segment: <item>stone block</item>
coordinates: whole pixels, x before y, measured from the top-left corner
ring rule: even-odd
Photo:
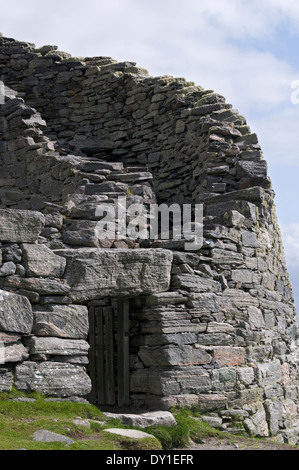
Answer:
[[[229,391],[233,390],[236,386],[237,375],[237,371],[236,368],[233,368],[226,367],[212,371],[212,379],[211,383],[212,387],[212,391],[220,392],[223,391]]]
[[[227,404],[228,400],[226,396],[225,395],[217,394],[210,394],[204,395],[205,394],[198,396],[198,406],[200,411],[203,412],[211,411],[218,410],[216,411],[222,410],[227,408]]]
[[[82,303],[89,300],[93,300],[99,297],[111,296],[116,297],[135,297],[140,294],[149,295],[166,291],[168,290],[170,282],[170,276],[173,256],[170,251],[158,249],[122,250],[115,250],[89,249],[88,248],[75,250],[57,250],[56,253],[67,258],[67,265],[64,277],[72,288],[69,295],[72,301]]]
[[[31,336],[23,340],[26,347],[28,348],[31,355],[40,354],[55,356],[65,356],[84,355],[88,355],[89,345],[86,341],[82,340],[78,340],[66,339],[51,337],[41,337]]]
[[[25,334],[30,334],[32,329],[33,321],[33,314],[31,304],[27,298],[16,294],[0,290],[0,329],[5,332]]]
[[[177,274],[172,277],[172,287],[178,289],[201,293],[202,292],[221,292],[221,284],[218,282],[208,278],[197,275],[187,274]]]
[[[197,348],[190,346],[183,346],[179,347],[173,346],[168,346],[160,348],[148,348],[140,349],[139,356],[146,367],[189,365],[196,365],[209,364],[211,361],[211,356],[206,352],[204,348],[199,347]]]
[[[44,225],[44,217],[41,213],[34,211],[28,211],[8,209],[0,209],[0,242],[18,243],[22,242],[27,243],[35,243]]]
[[[88,334],[88,311],[87,307],[79,305],[50,305],[46,307],[36,307],[34,310],[34,320],[32,332],[37,336],[45,336],[65,338],[76,339],[86,339]]]
[[[279,360],[277,358],[277,360],[258,365],[259,378],[260,382],[263,386],[267,386],[276,384],[280,383],[280,382],[282,378],[282,373],[281,364]]]
[[[26,362],[17,366],[15,372],[15,386],[18,391],[31,392],[35,391],[48,396],[60,397],[86,396],[91,390],[91,381],[89,377],[86,373],[85,368],[81,366],[69,364],[54,362],[37,363],[33,362]]]
[[[189,307],[199,309],[203,311],[214,312],[216,312],[220,310],[221,306],[221,297],[216,295],[217,294],[209,293],[191,293],[189,294],[188,295],[188,300],[187,304]]]
[[[254,370],[253,368],[249,367],[240,367],[237,372],[238,378],[239,381],[245,385],[249,385],[253,383],[255,379]]]
[[[38,277],[46,277],[59,278],[63,275],[66,264],[66,260],[63,258],[54,254],[54,252],[44,245],[38,245],[22,244],[23,256],[23,261],[27,276]]]
[[[244,348],[234,347],[218,346],[213,348],[214,359],[219,367],[237,366],[241,365],[245,363],[246,352]]]
[[[268,437],[269,435],[269,430],[266,418],[266,413],[263,405],[260,401],[254,404],[247,407],[250,412],[251,416],[244,421],[245,427],[249,433],[253,436]]]
[[[58,280],[46,278],[21,278],[16,276],[12,276],[5,279],[4,287],[10,288],[14,288],[24,290],[33,291],[41,295],[61,295],[68,294],[70,290],[70,286],[66,282],[65,280]]]

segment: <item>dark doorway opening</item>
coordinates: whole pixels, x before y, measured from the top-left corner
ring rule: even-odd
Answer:
[[[92,383],[92,390],[88,400],[95,405],[110,406],[125,406],[130,404],[129,389],[129,299],[118,299],[111,302],[109,306],[97,307],[91,307],[89,310],[89,342],[90,346],[89,355],[89,372]]]

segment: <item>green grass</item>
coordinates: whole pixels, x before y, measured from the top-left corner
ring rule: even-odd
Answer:
[[[0,394],[0,450],[16,450],[22,448],[29,450],[125,450],[129,449],[142,450],[153,449],[157,450],[161,449],[160,443],[155,439],[134,440],[103,432],[106,428],[124,427],[117,420],[107,421],[104,425],[100,424],[105,418],[99,409],[91,405],[68,402],[46,402],[44,397],[35,394],[26,396],[35,398],[35,402],[17,402],[11,400],[12,395]],[[34,431],[43,429],[69,437],[76,443],[68,447],[65,443],[40,443],[33,440]],[[90,429],[73,423],[74,419],[79,418],[97,420],[98,423],[91,422]],[[20,394],[13,392],[14,397],[18,398]]]
[[[167,427],[155,427],[147,428],[145,431],[155,436],[161,443],[164,450],[176,449],[188,446],[190,442],[190,438],[194,443],[200,443],[205,438],[210,437],[227,438],[227,434],[216,430],[204,422],[193,419],[194,416],[198,417],[200,415],[196,412],[192,412],[192,410],[184,409],[172,410],[177,422],[177,426]]]
[[[171,410],[177,420],[177,426],[165,427],[150,427],[142,430],[154,436],[153,438],[135,440],[104,432],[107,428],[130,428],[121,424],[120,420],[108,420],[97,407],[89,404],[82,404],[70,402],[49,402],[41,395],[35,393],[27,395],[14,390],[8,394],[0,393],[0,450],[16,450],[21,448],[31,450],[162,450],[185,448],[189,446],[190,442],[199,443],[208,438],[216,438],[219,442],[223,439],[233,442],[233,439],[243,439],[239,436],[233,436],[227,433],[216,430],[203,421],[194,420],[194,417],[200,417],[200,412],[196,409],[175,409]],[[33,440],[34,432],[43,429],[69,437],[76,442],[71,446],[61,443],[40,443]],[[79,417],[83,419],[89,419],[91,424],[90,429],[73,423]],[[12,398],[34,398],[34,401],[13,401]]]

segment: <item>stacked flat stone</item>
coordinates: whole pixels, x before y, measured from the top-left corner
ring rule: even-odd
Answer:
[[[8,311],[25,313],[20,317],[13,312],[9,326],[4,314],[0,328],[5,347],[10,349],[11,361],[0,369],[0,389],[10,389],[13,382],[20,389],[36,389],[53,396],[85,395],[90,385],[85,369],[88,345],[88,306],[111,304],[111,298],[131,297],[130,324],[131,400],[134,405],[165,409],[175,405],[198,405],[203,412],[216,412],[224,423],[238,419],[253,435],[270,436],[295,444],[299,441],[298,400],[298,324],[275,211],[274,194],[257,136],[251,132],[246,120],[219,95],[180,78],[154,77],[130,62],[120,63],[105,57],[75,59],[51,46],[37,50],[34,45],[0,37],[0,74],[6,86],[6,104],[0,108],[0,158],[1,164],[0,213],[2,262],[1,275],[3,301]],[[95,234],[97,204],[104,202],[115,207],[118,195],[128,196],[128,203],[204,204],[204,246],[196,252],[185,252],[183,241],[150,240],[146,250],[138,240],[98,240]],[[19,218],[22,237],[16,238],[9,226],[10,220]],[[36,221],[32,237],[31,217],[44,221],[42,227]]]

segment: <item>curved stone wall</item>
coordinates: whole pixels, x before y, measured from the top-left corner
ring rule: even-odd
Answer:
[[[152,77],[132,63],[119,63],[109,58],[73,58],[51,46],[38,50],[32,45],[0,37],[0,74],[5,84],[18,92],[18,97],[8,96],[0,117],[0,155],[3,172],[0,196],[2,208],[40,210],[45,218],[45,226],[33,245],[39,252],[34,254],[22,239],[22,245],[11,247],[13,240],[3,239],[3,290],[29,298],[37,319],[43,311],[48,317],[59,312],[59,305],[70,305],[74,300],[77,308],[107,305],[107,297],[130,297],[130,395],[132,404],[165,409],[175,405],[198,405],[202,411],[218,412],[224,423],[235,422],[235,415],[252,434],[265,436],[277,434],[279,440],[298,442],[298,324],[275,211],[274,194],[256,134],[252,134],[246,120],[218,94],[174,77]],[[127,196],[127,203],[204,204],[204,244],[200,250],[187,252],[182,241],[146,240],[98,240],[95,234],[97,205],[103,201],[115,208],[119,195]],[[59,322],[42,330],[51,343],[40,341],[40,330],[32,330],[33,337],[2,327],[6,335],[19,334],[17,341],[23,355],[17,368],[16,383],[22,390],[25,382],[31,386],[36,368],[43,370],[42,390],[47,393],[48,373],[59,375],[51,365],[63,347],[53,339],[62,335]],[[156,268],[161,290],[151,292],[141,288],[139,282],[108,284],[99,270],[98,249],[107,250],[112,277],[123,265],[122,256],[131,261],[135,250],[148,251],[147,273]],[[94,269],[99,275],[84,298],[70,290],[80,283],[71,267],[79,262],[83,280],[92,284],[89,273]],[[70,363],[82,368],[82,356],[86,355],[85,346],[79,343],[74,350],[69,346]],[[166,259],[172,254],[171,278],[162,270],[164,262],[157,247]],[[45,273],[38,259],[51,259],[51,269]]]

